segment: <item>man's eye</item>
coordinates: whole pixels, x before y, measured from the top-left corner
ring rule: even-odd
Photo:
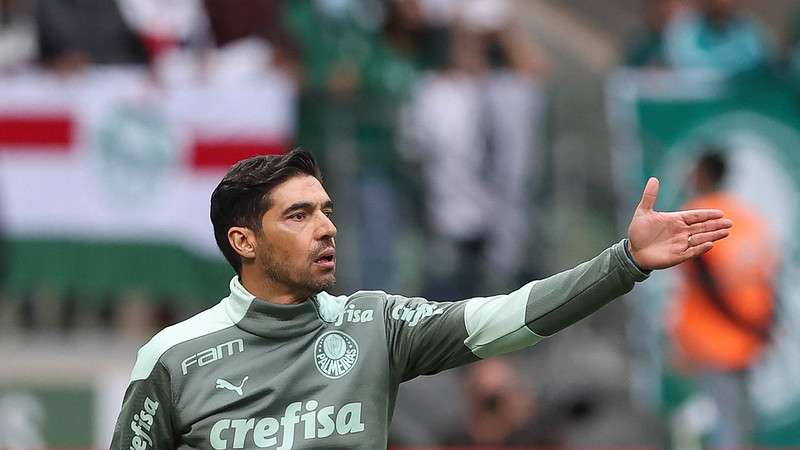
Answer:
[[[323,212],[328,218],[333,217],[334,213],[333,210],[324,210]]]
[[[292,214],[290,217],[290,219],[297,220],[301,220],[305,219],[306,215],[304,212],[299,212]]]

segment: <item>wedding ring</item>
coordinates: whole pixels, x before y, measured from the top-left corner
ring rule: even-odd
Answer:
[[[690,247],[692,246],[692,241],[691,243],[692,238],[692,235],[689,235],[687,240],[689,248]]]

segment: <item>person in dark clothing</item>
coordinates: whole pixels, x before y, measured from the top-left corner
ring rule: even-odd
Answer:
[[[101,0],[38,0],[34,10],[40,62],[53,68],[69,70],[81,67],[91,63],[104,64],[148,64],[148,55],[143,41],[125,22],[115,1]]]

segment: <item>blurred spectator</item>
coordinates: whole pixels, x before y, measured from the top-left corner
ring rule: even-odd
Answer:
[[[425,180],[425,198],[432,245],[430,260],[434,265],[427,270],[432,275],[427,294],[432,298],[458,298],[476,295],[476,290],[491,284],[492,289],[506,288],[513,283],[524,262],[530,225],[527,204],[530,196],[535,166],[538,160],[538,144],[543,101],[539,80],[544,70],[544,59],[512,20],[510,3],[498,0],[475,0],[464,4],[460,10],[459,21],[448,37],[449,46],[444,63],[427,74],[418,85],[405,116],[405,128],[409,143],[404,147],[409,157],[420,162]]]
[[[368,288],[392,289],[395,273],[395,249],[398,237],[408,220],[403,211],[404,202],[399,188],[403,182],[395,148],[398,111],[417,78],[416,58],[426,34],[420,25],[416,0],[391,1],[345,1],[299,0],[287,5],[288,22],[302,52],[304,91],[300,107],[301,135],[297,137],[300,144],[325,155],[319,159],[332,165],[327,171],[340,180],[348,180],[346,184],[331,186],[345,205],[337,210],[345,215],[345,208],[354,208],[348,216],[359,230],[352,240],[358,240],[357,273],[358,285]]]
[[[487,157],[481,125],[481,89],[479,77],[482,63],[479,48],[474,38],[457,38],[448,39],[450,61],[443,67],[427,74],[419,83],[405,117],[406,134],[411,137],[403,149],[409,157],[419,162],[424,180],[424,198],[430,243],[429,259],[432,263],[428,269],[429,279],[426,296],[436,299],[449,299],[464,298],[474,295],[481,280],[488,229],[489,211],[493,202],[484,168]]]
[[[114,319],[114,330],[120,336],[138,341],[142,341],[147,339],[155,334],[159,330],[162,323],[158,321],[158,307],[154,304],[155,300],[142,292],[126,292],[114,300],[116,304],[116,313]]]
[[[380,29],[384,19],[384,10],[381,2],[374,0],[359,2],[352,0],[331,1],[321,0],[299,0],[285,3],[286,10],[287,26],[299,44],[305,71],[305,86],[319,92],[329,88],[333,91],[344,94],[353,94],[359,85],[362,65],[370,54],[372,45],[378,40],[376,34]]]
[[[284,26],[284,2],[280,0],[204,0],[204,4],[215,43],[219,47],[243,39],[257,37],[269,43],[271,48],[273,65],[295,73],[299,70],[297,66],[297,49],[290,35]]]
[[[203,0],[213,32],[216,44],[221,46],[235,40],[253,36],[259,36],[271,42],[279,42],[285,38],[282,19],[282,2],[278,0]]]
[[[563,439],[558,428],[551,423],[538,411],[533,387],[523,382],[512,362],[504,358],[492,358],[469,367],[464,386],[467,405],[467,419],[463,429],[456,434],[445,438],[443,444],[454,446],[495,446],[556,447],[563,444]]]
[[[423,23],[417,0],[395,0],[388,3],[381,37],[376,39],[363,63],[360,73],[359,100],[356,109],[356,152],[359,165],[357,172],[357,194],[361,224],[361,282],[374,288],[387,289],[398,289],[394,275],[397,271],[397,247],[399,238],[413,222],[413,215],[408,213],[410,182],[404,177],[397,150],[397,130],[401,108],[406,102],[419,76],[420,68],[436,57],[440,36],[437,31]]]
[[[508,289],[517,284],[521,273],[525,271],[526,256],[529,248],[529,238],[536,219],[530,207],[532,195],[536,190],[542,156],[541,147],[545,108],[545,96],[541,83],[548,69],[543,53],[512,19],[511,3],[481,0],[470,11],[475,17],[472,27],[478,34],[487,66],[482,81],[483,134],[488,156],[485,169],[488,174],[489,188],[495,200],[490,214],[503,220],[490,220],[486,256],[488,267],[485,283],[490,291]],[[495,17],[490,21],[492,3],[497,3]]]
[[[675,69],[709,69],[727,74],[732,74],[765,67],[771,57],[771,44],[765,30],[752,18],[745,15],[741,8],[740,0],[698,0],[696,10],[678,16],[667,29],[665,37],[665,47],[668,64]]]
[[[31,17],[31,0],[0,0],[0,68],[12,67],[27,63],[33,60],[37,52],[33,21]]]
[[[633,36],[627,43],[624,52],[624,65],[632,67],[665,68],[667,64],[664,45],[664,35],[665,31],[679,14],[685,11],[688,5],[685,0],[644,0],[644,29]]]
[[[35,14],[40,60],[46,65],[59,70],[73,71],[92,63],[105,64],[144,64],[148,62],[147,52],[141,39],[126,23],[121,15],[116,1],[102,0],[38,0],[35,7]]]
[[[137,33],[143,41],[152,60],[156,59],[168,50],[183,46],[207,45],[207,19],[201,0],[181,0],[165,2],[161,0],[114,0],[118,5],[125,20]]]
[[[711,398],[716,406],[718,418],[712,432],[712,447],[722,449],[747,448],[753,425],[753,419],[745,385],[747,371],[755,362],[769,339],[775,299],[774,283],[778,264],[777,252],[765,220],[753,209],[722,189],[727,164],[721,153],[714,151],[701,156],[692,177],[695,196],[685,208],[719,208],[736,224],[729,237],[716,245],[714,249],[680,268],[680,284],[671,319],[673,333],[678,353],[678,366],[697,376],[699,389]]]

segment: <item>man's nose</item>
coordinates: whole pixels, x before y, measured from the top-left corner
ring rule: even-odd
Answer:
[[[319,228],[319,240],[333,239],[337,233],[337,229],[329,216],[322,214],[322,222]]]

